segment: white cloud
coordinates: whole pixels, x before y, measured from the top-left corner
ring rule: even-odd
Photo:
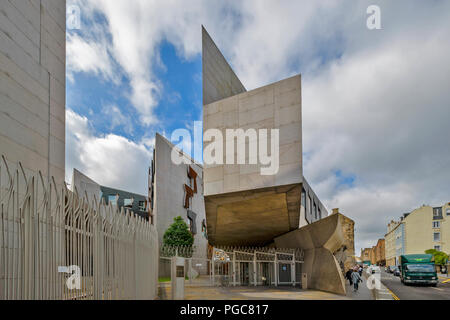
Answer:
[[[120,109],[117,105],[108,105],[103,107],[102,112],[106,117],[105,116],[105,121],[106,123],[108,118],[111,121],[110,130],[112,130],[118,127],[123,127],[125,132],[130,135],[132,135],[134,131],[133,125],[131,119],[123,114]]]
[[[123,137],[112,134],[101,136],[95,135],[89,124],[89,120],[68,109],[66,113],[66,140],[67,148],[66,181],[70,182],[74,167],[79,170],[100,184],[106,186],[120,189],[140,194],[146,195],[148,186],[148,168],[150,164],[151,157],[151,153],[144,144],[138,144]]]
[[[107,79],[112,81],[117,82],[117,77],[114,72],[112,64],[108,52],[107,46],[103,43],[99,43],[93,40],[86,40],[78,35],[76,34],[67,34],[66,44],[67,64],[67,74],[69,79],[73,81],[73,74],[79,72],[93,73],[93,74],[102,76]]]

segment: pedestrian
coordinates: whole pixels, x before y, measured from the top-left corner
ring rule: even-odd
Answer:
[[[363,269],[362,266],[359,266],[358,272],[359,270],[359,275],[362,276]]]
[[[351,270],[353,269],[349,269],[346,273],[346,279],[348,279],[351,287],[352,284],[353,286],[353,283],[351,275],[353,271]]]
[[[351,275],[352,280],[353,282],[354,288],[354,292],[358,291],[359,287],[359,282],[362,282],[362,279],[358,271],[356,270],[354,270]]]

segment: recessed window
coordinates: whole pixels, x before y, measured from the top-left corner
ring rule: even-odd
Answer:
[[[434,241],[440,241],[441,237],[440,233],[435,232],[434,235]]]
[[[433,228],[440,228],[440,221],[434,221],[433,224]]]
[[[441,251],[441,246],[434,246],[434,249],[438,251]]]
[[[315,219],[319,218],[318,217],[317,207],[314,201],[314,211]]]
[[[145,201],[139,201],[139,210],[142,211],[146,211],[146,205]]]
[[[124,199],[124,207],[128,207],[131,208],[133,204],[133,199]]]
[[[305,206],[305,211],[306,209],[306,193],[304,189],[302,189],[301,200],[301,204],[304,208]]]
[[[450,208],[447,208],[446,213],[447,216],[450,216]]]
[[[109,195],[108,198],[108,203],[112,205],[117,205],[117,199],[118,199],[117,195]]]
[[[308,196],[309,200],[309,213],[312,217],[313,212],[312,211],[313,209],[312,200],[310,196]]]
[[[433,215],[434,217],[438,217],[442,216],[442,208],[438,207],[439,208],[433,208]]]

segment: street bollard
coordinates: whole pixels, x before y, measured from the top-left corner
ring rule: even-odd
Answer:
[[[302,289],[304,290],[308,289],[308,284],[307,279],[308,281],[307,273],[302,273]]]
[[[185,296],[185,259],[180,257],[173,257],[172,260],[171,281],[172,287],[172,300],[184,300]]]

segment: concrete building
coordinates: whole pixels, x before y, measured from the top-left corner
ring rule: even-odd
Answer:
[[[27,174],[35,173],[41,171],[45,177],[54,176],[57,183],[63,184],[65,175],[65,62],[66,0],[42,0],[40,1],[0,1],[0,154],[5,156],[10,163],[15,164],[21,162]]]
[[[87,199],[90,203],[102,201],[107,205],[109,204],[120,209],[124,208],[145,219],[149,218],[148,200],[147,196],[141,195],[134,193],[104,186],[99,184],[76,169],[74,169],[72,177],[72,192],[76,192],[79,196]]]
[[[275,246],[281,248],[298,248],[305,250],[305,261],[301,271],[308,275],[309,287],[345,294],[345,283],[336,254],[345,250],[344,223],[344,216],[337,214],[329,216],[327,210],[313,194],[303,176],[302,145],[302,100],[300,75],[249,91],[244,87],[204,28],[203,30],[203,95],[204,99],[203,120],[205,158],[217,145],[217,141],[207,135],[213,131],[219,136],[226,137],[226,148],[231,151],[221,159],[217,157],[215,163],[204,163],[204,191],[206,218],[210,243],[215,246]],[[246,150],[256,150],[258,136],[252,135],[252,130],[256,130],[261,138],[261,129],[270,133],[279,129],[279,169],[268,175],[262,173],[268,167],[257,161],[258,156]],[[269,143],[272,147],[277,141],[277,137],[272,135]],[[262,146],[267,148],[267,141],[259,142],[260,151]],[[243,130],[235,136],[230,135],[230,131]],[[235,159],[246,159],[236,164]],[[238,149],[234,148],[237,141]]]
[[[181,216],[190,227],[191,232],[194,237],[194,245],[196,248],[197,256],[206,258],[208,249],[208,240],[203,192],[203,167],[179,149],[178,151],[175,146],[160,134],[156,134],[154,152],[150,173],[150,207],[158,232],[160,245],[162,244],[164,234],[176,217]],[[182,163],[178,165],[172,162],[171,155],[174,148],[189,164]]]

